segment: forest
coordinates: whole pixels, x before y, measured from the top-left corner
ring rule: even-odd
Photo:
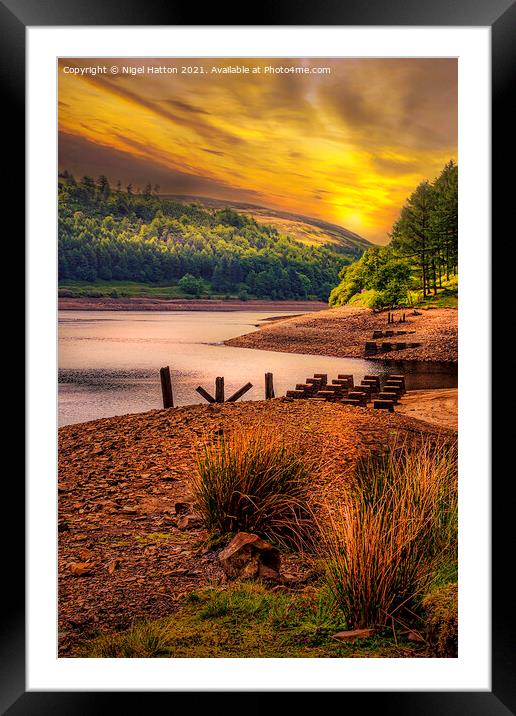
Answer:
[[[95,179],[85,176],[78,182],[67,170],[59,174],[58,268],[60,285],[75,281],[102,284],[129,281],[153,285],[174,284],[181,293],[194,297],[223,295],[236,296],[244,300],[255,297],[276,299],[317,299],[326,301],[339,279],[339,269],[359,258],[362,252],[334,244],[316,245],[304,244],[268,225],[264,225],[232,209],[211,209],[194,202],[187,204],[173,201],[159,195],[159,187],[149,185],[142,191],[135,191],[131,185],[111,187],[105,175]]]
[[[435,180],[421,182],[407,200],[401,210],[399,218],[393,225],[390,243],[384,247],[374,247],[366,251],[359,260],[341,270],[340,274],[341,282],[330,294],[330,306],[338,306],[348,303],[378,308],[420,304],[456,307],[458,286],[458,168],[456,163],[449,161]]]

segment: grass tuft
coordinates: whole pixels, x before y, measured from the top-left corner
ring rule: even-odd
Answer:
[[[90,642],[84,652],[79,654],[93,658],[153,658],[169,656],[167,628],[158,622],[135,623],[126,631],[116,634],[108,634],[100,636]]]
[[[197,451],[195,474],[192,487],[197,508],[207,528],[220,534],[244,531],[258,534],[271,541],[286,546],[302,546],[314,526],[308,504],[308,480],[312,466],[299,444],[286,442],[279,432],[269,429],[260,429],[254,431],[238,430],[227,436],[222,434],[215,442],[205,440]]]
[[[323,536],[322,557],[327,556],[327,582],[344,614],[349,628],[384,627],[398,617],[404,607],[413,607],[430,584],[440,562],[447,556],[453,561],[457,537],[457,498],[456,445],[441,441],[437,444],[426,439],[415,449],[395,447],[382,456],[371,456],[359,462],[351,489],[336,515],[330,515],[327,525],[322,528]]]

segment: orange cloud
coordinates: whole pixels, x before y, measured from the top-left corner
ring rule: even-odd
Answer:
[[[383,244],[405,198],[422,179],[435,177],[448,159],[457,157],[457,61],[434,59],[201,60],[117,59],[61,60],[59,68],[59,126],[61,134],[59,164],[79,175],[105,173],[109,178],[143,186],[148,182],[159,183],[163,192],[205,196],[254,203],[313,216],[342,225],[371,240]],[[309,67],[309,74],[266,73],[266,67]],[[83,70],[99,65],[108,68],[107,74],[70,74],[65,67]],[[248,67],[248,74],[220,74],[211,71],[230,65]],[[179,73],[148,74],[148,68],[159,65]],[[203,68],[198,74],[180,74],[180,67],[187,65]],[[123,66],[143,67],[143,74],[123,74]],[[330,67],[329,74],[312,73],[316,67]],[[116,75],[108,71],[113,64],[120,70]]]

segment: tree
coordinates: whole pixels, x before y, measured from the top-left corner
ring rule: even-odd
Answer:
[[[432,217],[436,200],[434,188],[428,181],[423,181],[416,189],[407,201],[401,211],[400,217],[393,227],[391,246],[402,257],[411,260],[419,270],[421,278],[421,286],[424,299],[430,292],[430,268],[434,264],[432,260],[434,247],[432,240],[433,236]],[[434,272],[434,289],[435,287],[435,270]]]
[[[111,192],[109,182],[105,175],[99,175],[98,185],[99,193],[102,199],[107,199]]]
[[[186,274],[178,281],[178,285],[181,290],[190,295],[200,296],[204,287],[204,282],[190,274]]]

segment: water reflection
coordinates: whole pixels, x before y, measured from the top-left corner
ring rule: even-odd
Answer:
[[[199,384],[213,393],[215,377],[222,374],[225,378],[226,395],[230,395],[249,380],[255,387],[244,396],[249,400],[263,399],[264,393],[264,372],[272,372],[277,396],[317,372],[327,373],[334,378],[338,373],[353,373],[358,381],[367,373],[406,372],[408,389],[431,387],[455,387],[457,383],[456,371],[446,366],[407,366],[376,361],[281,353],[225,346],[222,341],[255,330],[265,318],[293,315],[285,312],[84,312],[65,311],[59,314],[59,424],[63,425],[162,407],[158,368],[168,364],[171,369],[175,405],[205,402],[194,390]]]

